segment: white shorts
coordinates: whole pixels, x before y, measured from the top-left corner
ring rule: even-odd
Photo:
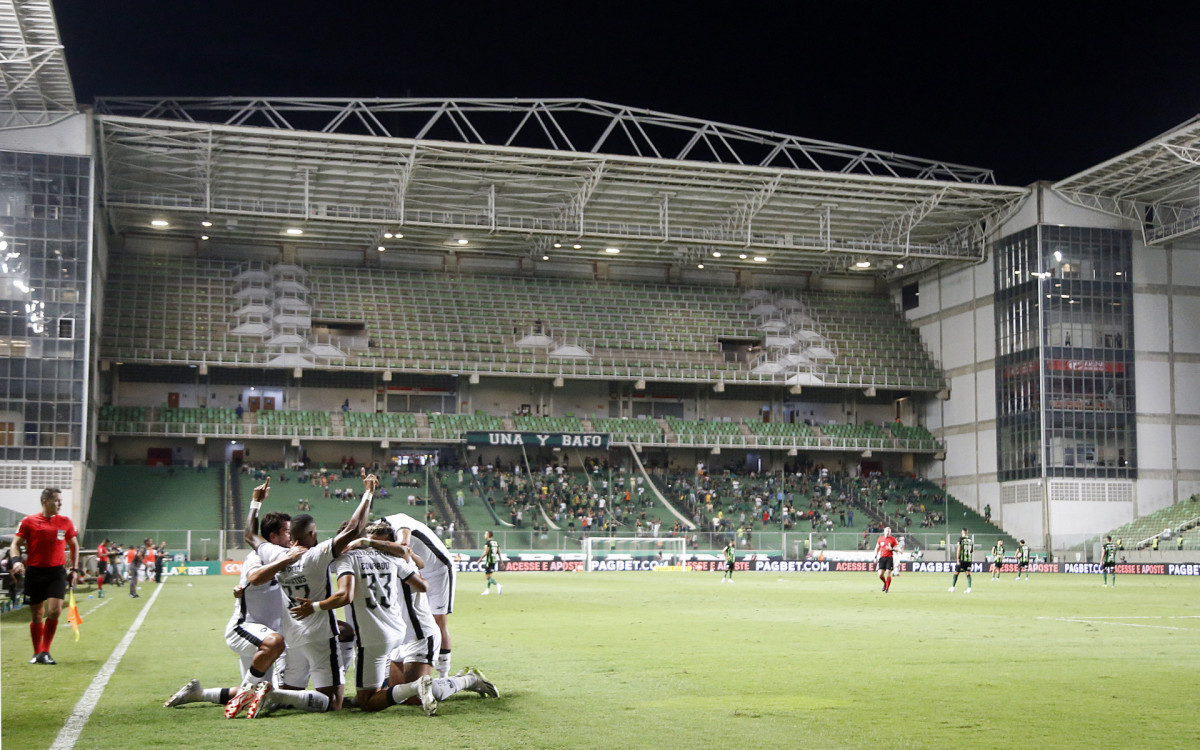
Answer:
[[[253,658],[264,639],[276,632],[263,625],[255,623],[244,622],[226,630],[226,643],[239,656],[240,666],[240,671],[243,681],[252,680],[250,670]],[[286,654],[281,654],[274,664],[271,676],[272,685],[280,686],[285,663]]]
[[[380,688],[388,678],[391,661],[390,655],[398,647],[398,642],[393,641],[385,644],[365,644],[356,650],[355,687],[359,690]]]
[[[440,632],[436,630],[424,638],[406,642],[394,649],[389,655],[390,661],[401,664],[416,663],[434,665],[439,652],[441,643]]]
[[[439,563],[431,565],[427,564],[420,572],[429,585],[426,594],[431,613],[437,615],[446,615],[452,613],[456,584],[456,571],[452,568]]]
[[[288,659],[283,674],[283,684],[305,688],[310,678],[314,688],[328,688],[343,685],[343,671],[336,637],[332,637],[327,640],[288,645],[287,650]]]

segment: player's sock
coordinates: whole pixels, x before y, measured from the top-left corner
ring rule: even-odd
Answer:
[[[328,711],[330,704],[329,697],[315,690],[296,690],[274,689],[270,693],[271,701],[276,704],[288,706],[308,712],[320,713]]]
[[[1103,581],[1104,585],[1107,585],[1108,578],[1107,569],[1102,569],[1102,573]]]
[[[40,651],[45,652],[49,652],[58,624],[58,619],[49,619],[44,621],[42,635],[41,646]],[[1114,584],[1115,582],[1115,574],[1114,576]]]
[[[456,677],[438,678],[433,680],[432,691],[435,699],[441,701],[462,690],[468,689],[474,682],[475,678],[472,676]]]
[[[970,589],[972,585],[972,577],[970,573],[968,573],[967,576],[967,588]]]
[[[411,682],[391,687],[388,691],[389,697],[389,705],[401,704],[408,699],[417,695],[417,687],[419,679]]]
[[[219,705],[223,705],[229,702],[234,696],[238,692],[238,688],[210,688],[201,690],[201,700]]]
[[[884,581],[884,591],[886,592],[890,588],[891,578],[886,578]]]
[[[950,588],[954,588],[957,584],[957,581],[959,576],[957,573],[953,575],[952,582],[952,587]]]
[[[1116,576],[1115,569],[1112,575],[1112,586],[1115,587]]]
[[[43,631],[43,623],[37,622],[30,622],[30,631],[32,644],[35,654],[41,653],[41,647]]]
[[[258,670],[251,665],[248,670],[250,675],[258,681],[260,681],[264,678],[266,673]]]
[[[436,670],[441,678],[448,677],[451,669],[451,649],[440,649],[436,662]]]
[[[347,642],[339,642],[338,647],[342,670],[347,670],[354,658],[356,649],[353,641]]]

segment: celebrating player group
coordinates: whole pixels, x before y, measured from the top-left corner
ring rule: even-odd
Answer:
[[[464,690],[486,697],[499,697],[496,688],[473,666],[450,676],[451,656],[447,618],[454,608],[455,571],[446,547],[426,525],[402,513],[368,523],[377,477],[363,474],[364,491],[359,506],[333,537],[320,542],[313,516],[270,512],[259,519],[259,511],[269,492],[269,481],[255,488],[244,535],[252,549],[244,562],[232,616],[225,630],[226,643],[241,658],[241,685],[206,689],[194,678],[163,704],[168,708],[201,701],[222,704],[226,718],[258,718],[285,706],[314,713],[342,709],[347,665],[354,661],[355,703],[363,711],[378,711],[396,705],[418,706],[428,715],[436,714],[438,702]],[[349,622],[337,619],[338,609],[348,614]]]

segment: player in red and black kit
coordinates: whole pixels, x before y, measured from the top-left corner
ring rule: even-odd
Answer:
[[[98,545],[96,554],[97,568],[97,580],[98,598],[105,598],[103,587],[108,571],[108,559],[109,551],[108,547],[111,542],[107,538]]]
[[[58,513],[61,506],[61,490],[49,487],[41,493],[42,512],[22,519],[11,546],[11,555],[18,556],[22,547],[26,549],[25,563],[16,563],[13,567],[14,574],[25,573],[26,581],[24,592],[25,602],[30,605],[32,619],[30,630],[35,654],[29,663],[49,665],[56,664],[49,651],[57,626],[68,584],[78,572],[78,543],[76,531],[70,519]],[[66,569],[65,548],[69,548],[71,569]]]
[[[876,568],[879,572],[879,577],[883,584],[883,592],[888,592],[892,578],[892,573],[894,565],[894,551],[898,546],[898,541],[891,533],[890,527],[885,527],[882,534],[877,540],[875,552],[875,560]]]

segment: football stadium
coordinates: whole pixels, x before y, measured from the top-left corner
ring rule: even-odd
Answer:
[[[1021,186],[1000,184],[993,170],[585,98],[104,97],[78,102],[50,0],[0,1],[0,519],[4,544],[0,732],[7,747],[273,747],[287,733],[368,747],[763,747],[1198,746],[1200,738],[1200,268],[1200,115],[1069,177]],[[74,529],[47,539],[69,559],[39,566],[29,518],[45,518],[46,488],[55,488]],[[79,550],[57,637],[33,572],[68,567]],[[365,606],[405,622],[373,679]],[[329,611],[324,667],[292,628]],[[278,626],[245,620],[251,588],[275,593]],[[387,584],[353,566],[361,557],[387,569]]]

